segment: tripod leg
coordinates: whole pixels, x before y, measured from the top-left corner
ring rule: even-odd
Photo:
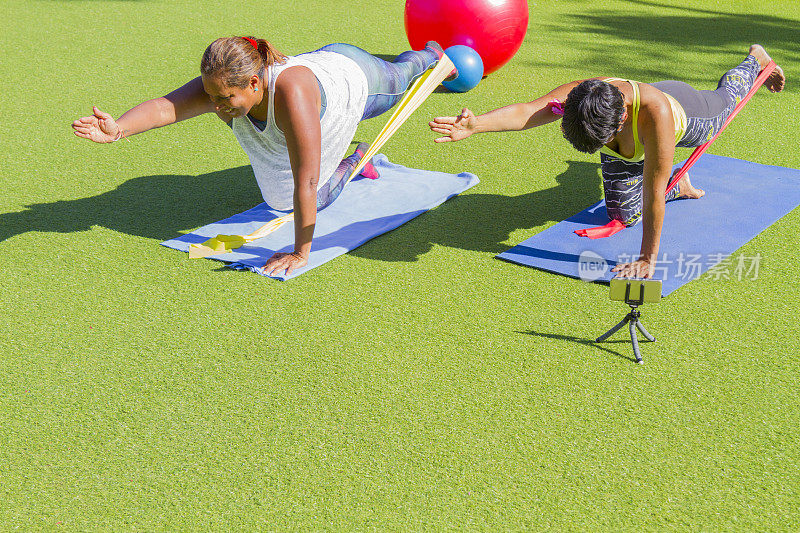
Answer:
[[[620,329],[629,321],[629,317],[627,315],[623,320],[613,327],[607,332],[596,339],[596,342],[602,342],[608,338]]]
[[[639,330],[645,337],[648,341],[655,342],[656,339],[645,329],[642,323],[638,320],[637,319],[636,324],[636,325]]]
[[[635,320],[631,320],[629,324],[629,330],[634,353],[637,363],[641,364],[643,363],[639,348],[638,341],[636,334]]]

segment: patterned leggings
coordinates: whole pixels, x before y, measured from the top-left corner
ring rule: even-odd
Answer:
[[[725,73],[720,80],[717,89],[713,91],[699,91],[682,82],[670,81],[654,83],[653,86],[672,96],[680,103],[687,115],[687,129],[681,140],[677,143],[677,147],[696,147],[708,142],[722,126],[737,104],[750,90],[760,70],[759,62],[752,56],[748,56],[741,64]],[[604,193],[609,218],[619,220],[627,226],[635,225],[642,217],[644,161],[630,162],[601,153],[601,165]],[[679,195],[679,187],[677,183],[667,194],[666,201],[676,199]]]
[[[440,56],[436,50],[427,47],[419,51],[406,51],[395,58],[392,62],[388,62],[369,53],[353,45],[342,43],[325,45],[321,50],[330,51],[342,54],[355,61],[365,73],[368,83],[368,96],[362,120],[375,117],[389,110],[399,101],[412,82],[438,61]],[[357,152],[340,162],[332,177],[317,191],[317,210],[325,208],[337,198],[343,189],[347,178],[362,158]]]

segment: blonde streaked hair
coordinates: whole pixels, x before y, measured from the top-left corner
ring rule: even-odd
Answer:
[[[243,88],[247,86],[251,77],[257,75],[263,77],[267,67],[285,62],[286,56],[278,51],[266,40],[253,37],[227,37],[217,39],[208,46],[203,55],[201,62],[201,75],[218,77],[222,82],[231,87]]]

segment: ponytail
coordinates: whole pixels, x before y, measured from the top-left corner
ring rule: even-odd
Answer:
[[[220,77],[227,86],[245,88],[249,82],[250,78],[254,75],[264,76],[266,69],[274,64],[279,64],[285,62],[286,56],[275,49],[267,40],[250,37],[229,37],[217,39],[208,46],[203,55],[201,62],[201,74]]]
[[[269,42],[263,39],[255,39],[257,43],[257,50],[261,56],[266,68],[268,66],[275,64],[280,64],[284,62],[286,58],[286,56],[273,47]]]

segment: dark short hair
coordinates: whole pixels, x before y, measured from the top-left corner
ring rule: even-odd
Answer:
[[[595,79],[584,81],[574,88],[568,95],[564,105],[564,113],[562,123],[563,136],[578,150],[587,153],[594,153],[613,138],[621,124],[624,111],[624,99],[620,90],[607,82]]]

